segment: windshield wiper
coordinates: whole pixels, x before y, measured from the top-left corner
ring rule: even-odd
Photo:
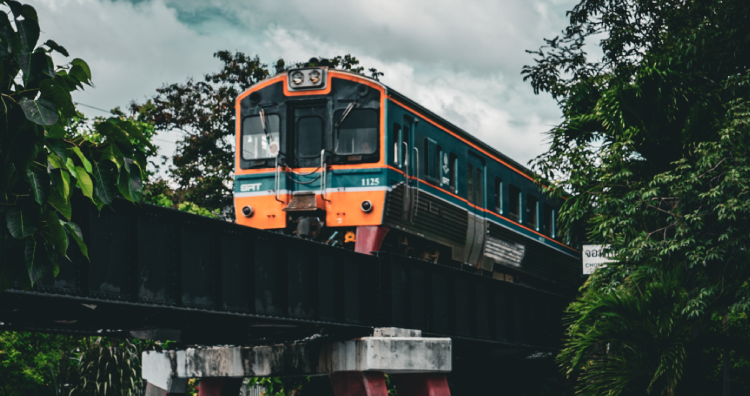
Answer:
[[[341,119],[336,123],[335,127],[339,129],[340,126],[344,121],[350,113],[353,108],[357,105],[356,101],[350,103],[344,111],[344,112]]]
[[[270,137],[267,128],[267,124],[265,114],[263,109],[260,109],[259,116],[260,114],[260,119],[264,134],[265,134],[267,140],[270,144]]]

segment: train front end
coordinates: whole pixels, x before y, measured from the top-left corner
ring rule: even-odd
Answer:
[[[386,190],[384,111],[385,87],[375,81],[353,73],[319,68],[303,68],[289,71],[260,82],[239,96],[236,103],[237,124],[234,199],[237,223],[260,229],[277,230],[334,245],[344,245],[366,253],[369,248],[375,248],[385,235],[382,225]]]

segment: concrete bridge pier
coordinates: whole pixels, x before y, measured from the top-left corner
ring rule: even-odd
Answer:
[[[287,344],[247,347],[199,347],[173,351],[147,351],[142,354],[142,376],[147,381],[146,396],[171,396],[182,395],[186,392],[187,382],[190,378],[201,378],[199,396],[239,396],[243,378],[252,377],[307,376],[328,375],[335,396],[388,396],[384,374],[388,374],[393,380],[400,396],[451,396],[445,375],[452,370],[451,338],[431,338],[421,337],[421,331],[392,328],[377,328],[372,336],[344,341],[329,341],[318,339]]]

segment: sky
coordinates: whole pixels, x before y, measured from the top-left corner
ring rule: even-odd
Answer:
[[[107,116],[104,111],[118,106],[126,108],[131,101],[144,102],[163,84],[179,83],[218,70],[221,64],[211,55],[220,49],[259,55],[263,62],[271,64],[281,57],[291,63],[318,56],[327,57],[352,54],[367,68],[374,67],[385,73],[381,81],[523,164],[546,150],[548,143],[545,133],[560,122],[561,112],[548,94],[534,95],[529,83],[522,80],[521,68],[534,60],[525,50],[537,50],[545,38],[555,37],[567,24],[565,13],[578,1],[564,0],[508,0],[414,1],[252,0],[26,0],[37,9],[42,30],[41,42],[51,38],[69,50],[70,59],[57,55],[56,63],[66,63],[75,58],[82,58],[90,65],[95,87],[72,95],[86,116]],[[162,132],[156,139],[161,154],[171,156],[180,132]]]

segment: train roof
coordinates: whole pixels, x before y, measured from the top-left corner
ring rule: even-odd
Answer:
[[[445,119],[378,80],[369,77],[361,74],[343,70],[337,70],[333,69],[334,72],[351,74],[371,81],[384,87],[386,91],[386,95],[399,101],[428,117],[437,123],[455,133],[505,162],[518,170],[523,172],[532,177],[537,175],[525,166],[521,164],[459,127]]]
[[[453,132],[490,154],[496,157],[517,170],[533,178],[536,174],[525,166],[516,161],[487,144],[466,131],[445,119],[378,80],[372,78],[362,74],[344,70],[333,69],[329,69],[329,72],[348,74],[364,79],[381,86],[385,89],[386,95],[408,106],[414,110],[428,117],[433,121],[445,128]],[[277,74],[255,84],[247,89],[250,90],[268,80],[280,77],[286,75],[287,71]]]

